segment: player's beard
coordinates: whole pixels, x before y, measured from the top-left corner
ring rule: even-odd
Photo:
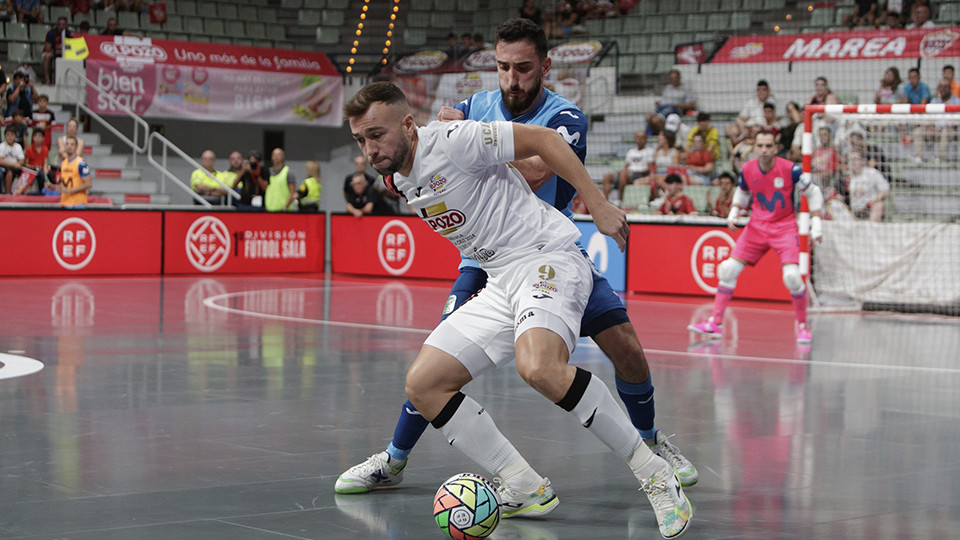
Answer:
[[[508,89],[501,88],[501,92],[502,100],[506,109],[516,117],[528,110],[540,93],[542,85],[542,78],[538,77],[531,89],[519,97],[511,96],[510,92],[523,90],[518,86],[514,86]]]
[[[384,176],[391,175],[398,172],[407,159],[410,149],[409,140],[405,137],[401,137],[399,141],[396,149],[385,164],[372,164],[373,168],[379,173]]]

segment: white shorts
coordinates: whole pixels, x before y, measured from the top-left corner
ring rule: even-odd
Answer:
[[[462,305],[441,323],[426,340],[425,344],[435,347],[457,358],[468,370],[474,378],[492,368],[506,364],[515,358],[515,340],[529,328],[543,328],[560,335],[571,354],[578,338],[581,319],[593,286],[591,262],[572,244],[568,251],[539,254],[520,261],[497,276],[488,279],[487,285],[476,297]]]

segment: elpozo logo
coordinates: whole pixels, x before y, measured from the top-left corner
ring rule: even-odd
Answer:
[[[185,236],[185,253],[192,266],[201,272],[212,272],[218,269],[225,263],[229,256],[231,245],[230,233],[225,224],[217,218],[212,216],[202,216],[192,223]]]
[[[52,241],[52,248],[55,259],[64,269],[74,271],[82,269],[90,263],[94,256],[96,249],[96,235],[91,225],[83,219],[76,217],[66,219],[59,224],[54,233]]]
[[[105,41],[100,44],[100,52],[109,57],[119,60],[147,62],[166,62],[168,55],[164,49],[147,41],[138,43],[133,40],[128,40],[122,44],[115,41]]]

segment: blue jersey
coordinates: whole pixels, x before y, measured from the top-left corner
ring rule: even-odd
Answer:
[[[548,127],[557,131],[568,143],[583,163],[586,153],[586,135],[588,124],[586,116],[578,107],[563,97],[544,87],[541,99],[533,109],[519,116],[514,116],[504,107],[500,90],[478,92],[455,106],[467,119],[482,121],[502,120]],[[535,192],[538,197],[555,207],[567,216],[572,218],[572,200],[576,194],[575,188],[559,176],[553,176]],[[459,266],[479,266],[472,260],[464,258]]]

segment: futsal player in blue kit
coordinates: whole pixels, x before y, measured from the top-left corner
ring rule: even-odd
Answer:
[[[551,60],[547,55],[547,39],[541,28],[527,19],[514,19],[503,22],[497,29],[497,59],[500,91],[479,92],[452,108],[444,106],[437,118],[442,121],[465,119],[488,121],[502,120],[549,127],[559,132],[583,162],[586,152],[587,118],[577,107],[561,96],[541,86],[550,69]],[[590,336],[615,365],[617,390],[634,426],[651,449],[675,469],[682,486],[691,486],[699,480],[697,470],[655,426],[652,378],[641,346],[621,300],[603,276],[594,269],[594,286],[582,319],[580,336]],[[403,406],[391,443],[386,450],[349,469],[338,478],[334,489],[339,493],[364,493],[376,488],[400,484],[408,455],[429,424],[408,400]],[[572,217],[571,202],[577,191],[570,184],[554,175],[538,157],[512,162],[539,197],[554,206],[568,217]],[[474,260],[464,258],[460,265],[460,274],[444,307],[443,319],[485,286],[487,275]],[[505,510],[504,518],[517,514]]]

